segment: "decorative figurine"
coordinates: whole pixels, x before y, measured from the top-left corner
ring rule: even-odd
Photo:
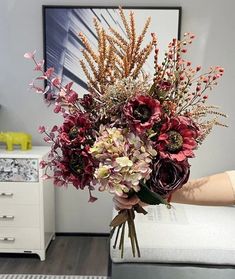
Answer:
[[[28,134],[20,132],[0,132],[0,142],[2,142],[6,143],[6,148],[8,151],[12,151],[13,149],[13,145],[21,145],[21,150],[28,150],[32,148],[32,138],[30,134]]]

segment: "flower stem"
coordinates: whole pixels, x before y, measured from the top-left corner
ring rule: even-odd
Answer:
[[[122,230],[120,242],[119,249],[121,249],[121,258],[123,258],[124,254],[124,242],[125,230],[125,226],[126,222],[125,221],[122,225]]]
[[[134,234],[132,222],[133,221],[131,215],[130,211],[132,210],[128,210],[128,216],[129,216],[128,220],[129,236],[131,241],[132,251],[133,257],[135,257],[135,245]]]
[[[122,225],[119,225],[118,228],[115,240],[113,247],[115,250],[116,248],[117,242],[120,231]]]

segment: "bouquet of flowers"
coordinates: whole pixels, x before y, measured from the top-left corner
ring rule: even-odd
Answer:
[[[94,51],[83,33],[78,34],[84,45],[83,55],[84,59],[80,63],[88,81],[89,94],[81,96],[72,89],[73,82],[63,85],[60,78],[54,75],[54,68],[44,70],[43,61],[37,62],[35,58],[35,53],[26,53],[25,57],[33,60],[35,64],[35,70],[40,73],[31,84],[32,89],[46,96],[48,102],[54,102],[54,113],[61,113],[64,120],[60,127],[56,126],[49,130],[43,126],[39,127],[39,132],[45,135],[44,140],[52,145],[48,160],[41,162],[41,167],[45,169],[45,178],[53,178],[55,186],[66,186],[70,184],[79,189],[87,189],[89,193],[89,201],[93,202],[97,199],[92,194],[93,190],[105,191],[122,196],[125,192],[129,196],[136,194],[142,202],[149,204],[165,204],[170,208],[170,199],[173,192],[180,188],[187,182],[190,172],[190,166],[188,159],[194,157],[194,152],[211,131],[214,125],[226,126],[219,121],[219,116],[226,117],[214,106],[206,105],[207,97],[206,92],[216,85],[219,78],[223,75],[224,71],[222,67],[211,67],[206,73],[200,74],[201,66],[192,67],[191,62],[182,57],[195,36],[190,33],[186,33],[181,41],[174,39],[170,42],[162,62],[158,62],[159,52],[157,38],[153,32],[148,45],[141,47],[151,20],[147,20],[141,33],[136,35],[134,13],[131,11],[128,18],[123,11],[120,7],[119,11],[126,33],[126,37],[122,37],[118,32],[111,28],[107,33],[95,18],[94,23],[98,39],[98,50]],[[138,204],[131,209],[121,210],[111,223],[111,236],[116,232],[115,248],[119,239],[119,248],[123,257],[125,225],[127,225],[131,242],[133,255],[141,256],[134,223],[135,213],[148,213]],[[143,71],[143,66],[152,51],[154,51],[154,76],[151,77]],[[40,86],[36,83],[42,80],[47,80],[46,88]],[[52,176],[47,173],[50,168],[54,171]]]

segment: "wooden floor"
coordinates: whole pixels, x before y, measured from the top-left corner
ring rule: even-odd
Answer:
[[[55,240],[51,242],[50,246],[48,248],[45,261],[42,263],[37,255],[15,254],[0,254],[0,274],[44,274],[67,275],[92,275],[109,276],[109,248],[108,237],[104,236],[56,236]]]

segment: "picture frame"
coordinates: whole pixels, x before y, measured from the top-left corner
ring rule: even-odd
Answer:
[[[115,28],[125,36],[124,27],[118,12],[119,7],[109,6],[70,6],[44,5],[42,10],[43,14],[43,47],[45,66],[45,70],[53,66],[55,75],[61,77],[62,84],[66,84],[73,81],[73,89],[81,95],[87,93],[87,83],[85,75],[82,70],[79,62],[82,57],[83,44],[78,35],[79,32],[83,32],[88,39],[92,47],[96,47],[97,39],[93,22],[93,17],[96,17],[106,31],[110,26]],[[152,22],[149,27],[145,37],[146,42],[143,40],[143,45],[150,41],[152,32],[156,33],[158,38],[158,44],[160,51],[159,57],[162,61],[169,42],[174,38],[180,39],[181,27],[181,21],[182,7],[132,7],[122,7],[127,18],[129,17],[129,12],[133,11],[135,15],[137,34],[141,32],[145,22],[150,15]],[[149,57],[144,66],[144,70],[150,74],[154,71],[153,58],[154,52]]]

